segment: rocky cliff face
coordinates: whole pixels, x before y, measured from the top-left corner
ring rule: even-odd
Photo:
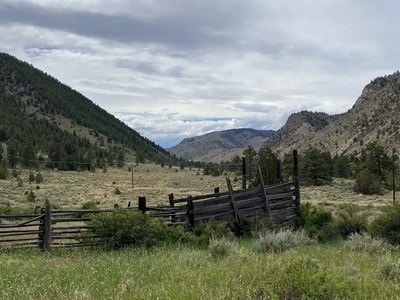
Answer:
[[[297,149],[300,151],[305,151],[310,148],[315,148],[335,154],[357,154],[367,142],[377,141],[388,149],[399,145],[400,139],[399,131],[400,123],[400,73],[397,72],[391,75],[377,78],[365,87],[353,107],[344,114],[331,116],[321,113],[302,112],[291,115],[288,119],[287,123],[270,139],[265,144],[274,150],[282,153]]]

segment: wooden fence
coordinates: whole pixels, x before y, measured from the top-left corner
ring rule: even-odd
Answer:
[[[154,217],[162,218],[168,226],[184,226],[189,230],[193,229],[198,223],[210,220],[221,220],[232,222],[239,234],[244,220],[256,220],[260,218],[268,218],[271,222],[279,223],[291,220],[298,215],[300,208],[300,191],[298,177],[297,156],[295,152],[294,159],[294,181],[286,183],[281,183],[265,187],[263,182],[260,167],[259,170],[260,187],[233,191],[229,178],[226,179],[228,191],[220,193],[219,188],[215,188],[213,193],[204,195],[191,196],[175,199],[173,194],[169,194],[169,205],[163,206],[148,206],[145,197],[139,197],[137,207],[129,207],[123,209],[133,211],[140,211]],[[88,210],[54,210],[48,205],[37,214],[27,215],[0,215],[0,248],[33,247],[38,247],[45,250],[54,247],[74,247],[95,245],[98,237],[91,235],[89,222],[93,214],[110,213],[114,209]],[[90,239],[82,239],[82,233],[85,237]],[[87,240],[93,241],[88,244]]]

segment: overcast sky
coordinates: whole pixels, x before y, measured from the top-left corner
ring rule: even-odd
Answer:
[[[351,108],[365,85],[376,77],[393,73],[399,69],[400,57],[400,1],[394,0],[207,0],[40,0],[34,1],[0,0],[0,51],[8,53],[30,63],[77,90],[145,136],[165,147],[178,143],[181,139],[217,130],[245,127],[260,129],[279,129],[291,113],[305,110],[341,113]]]

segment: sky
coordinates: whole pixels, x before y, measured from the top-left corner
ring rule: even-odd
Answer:
[[[400,21],[398,17],[400,2],[396,0],[273,0],[76,0],[0,0],[0,52],[6,52],[46,72],[84,95],[143,135],[164,147],[170,147],[186,138],[214,131],[235,128],[278,129],[283,126],[290,114],[303,110],[326,112],[330,114],[342,113],[351,108],[361,93],[364,86],[376,77],[391,74],[400,68]]]

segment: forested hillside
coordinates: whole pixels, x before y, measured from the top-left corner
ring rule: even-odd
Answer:
[[[7,156],[10,164],[19,163],[26,165],[45,159],[51,167],[74,170],[82,166],[91,168],[88,164],[105,165],[113,165],[121,161],[126,153],[132,152],[138,161],[170,162],[172,159],[166,151],[138,133],[79,93],[36,68],[5,53],[0,53],[0,143],[2,143],[2,156]]]

